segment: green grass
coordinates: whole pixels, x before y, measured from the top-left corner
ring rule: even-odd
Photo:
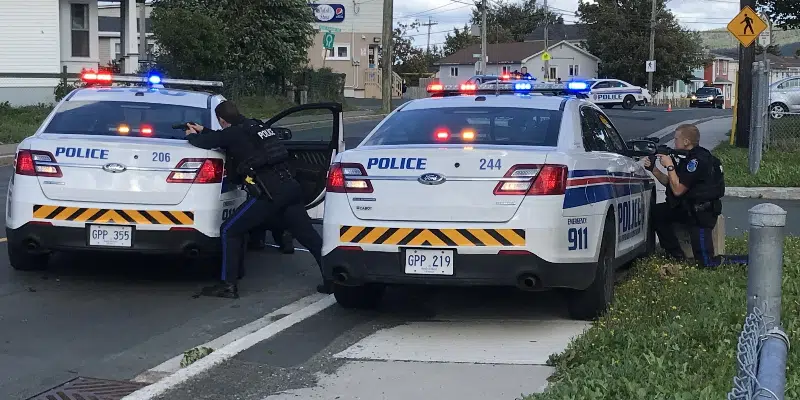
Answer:
[[[701,270],[684,265],[672,265],[659,258],[652,258],[638,263],[628,280],[618,285],[613,308],[584,334],[572,342],[563,353],[552,356],[549,361],[556,369],[546,393],[526,396],[525,400],[621,399],[630,400],[723,400],[731,388],[736,369],[735,355],[738,337],[745,321],[747,272],[745,266],[727,266],[712,270]],[[784,265],[782,326],[792,341],[796,341],[800,334],[800,237],[788,237],[784,246]],[[792,346],[789,353],[786,393],[787,399],[800,397],[800,352]],[[726,253],[739,254],[747,252],[746,239],[737,238],[726,241]]]
[[[764,151],[758,173],[754,175],[750,174],[748,163],[748,148],[738,148],[727,143],[723,143],[712,151],[721,161],[724,169],[726,186],[731,187],[800,187],[800,151],[787,151],[779,149]]]

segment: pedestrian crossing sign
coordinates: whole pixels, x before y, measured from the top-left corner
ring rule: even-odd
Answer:
[[[727,27],[728,31],[745,47],[749,47],[768,26],[754,10],[748,6],[745,6],[735,18],[728,23]]]

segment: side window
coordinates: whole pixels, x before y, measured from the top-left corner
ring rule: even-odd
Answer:
[[[620,81],[612,81],[610,87],[615,88],[619,88],[626,87],[628,86],[624,83]]]
[[[627,146],[621,136],[610,121],[606,115],[601,112],[597,112],[598,119],[602,125],[606,137],[615,150],[611,150],[622,154],[627,153]]]
[[[602,81],[604,82],[599,82],[591,89],[605,89],[610,87],[610,82],[608,81]]]
[[[602,151],[606,152],[613,151],[605,137],[605,133],[603,129],[601,129],[595,110],[589,107],[582,107],[580,111],[582,132],[584,146],[587,151]]]

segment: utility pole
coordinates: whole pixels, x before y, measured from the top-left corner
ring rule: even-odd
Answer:
[[[739,48],[739,61],[738,84],[736,99],[736,122],[735,143],[736,147],[748,148],[749,144],[751,124],[751,111],[753,91],[752,80],[753,63],[755,62],[755,51],[756,45],[752,44],[748,47],[743,47],[740,43]],[[756,8],[756,0],[740,0],[740,9],[749,6],[754,9]]]
[[[655,36],[657,5],[657,0],[652,0],[650,35],[649,60],[655,60]],[[652,93],[654,92],[653,86],[654,72],[648,72],[648,85],[647,89]]]
[[[548,52],[548,45],[549,33],[548,29],[549,21],[548,7],[547,0],[544,0],[543,4],[544,8],[545,21],[544,30],[544,52]],[[545,81],[549,81],[552,77],[549,76],[550,69],[549,68],[549,60],[544,60],[545,77]]]
[[[427,49],[426,51],[429,55],[430,51],[430,45],[431,27],[438,24],[438,22],[433,22],[431,17],[429,15],[429,19],[428,23],[422,24],[420,25],[423,26],[427,26],[428,30],[427,37]]]
[[[486,74],[487,56],[487,6],[488,8],[487,0],[482,0],[482,13],[481,36],[481,74]]]
[[[383,112],[387,113],[391,112],[392,96],[392,86],[393,46],[393,0],[383,0],[383,16],[382,39],[382,94]]]

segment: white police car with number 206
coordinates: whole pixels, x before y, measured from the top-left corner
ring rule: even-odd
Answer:
[[[529,290],[567,288],[571,315],[581,320],[597,317],[612,300],[615,269],[654,250],[655,240],[650,214],[655,198],[654,181],[634,157],[655,153],[655,144],[645,141],[625,142],[606,115],[577,89],[586,85],[521,83],[470,87],[465,95],[436,83],[429,90],[442,96],[409,101],[384,118],[357,147],[337,155],[329,172],[323,228],[324,276],[335,281],[335,299],[344,307],[362,308],[376,305],[388,284],[509,286]]]
[[[226,177],[223,152],[197,148],[187,143],[182,125],[191,122],[221,130],[213,109],[225,99],[218,94],[168,88],[163,85],[220,86],[220,82],[209,82],[162,79],[155,75],[148,77],[118,77],[103,73],[88,72],[81,76],[88,87],[76,89],[59,102],[37,131],[19,144],[7,193],[6,226],[10,264],[15,270],[45,269],[52,253],[58,251],[101,251],[184,255],[190,258],[217,257],[220,251],[219,230],[221,224],[245,199],[246,193]],[[309,210],[323,202],[326,172],[334,155],[341,149],[339,125],[333,127],[330,138],[298,141],[290,140],[291,131],[284,127],[292,163],[301,163],[304,170],[317,169],[316,178],[302,180]],[[327,109],[341,117],[341,107],[334,104],[311,104],[286,110],[266,122],[275,127],[284,117],[309,109]],[[118,86],[116,82],[140,84],[133,86]]]

